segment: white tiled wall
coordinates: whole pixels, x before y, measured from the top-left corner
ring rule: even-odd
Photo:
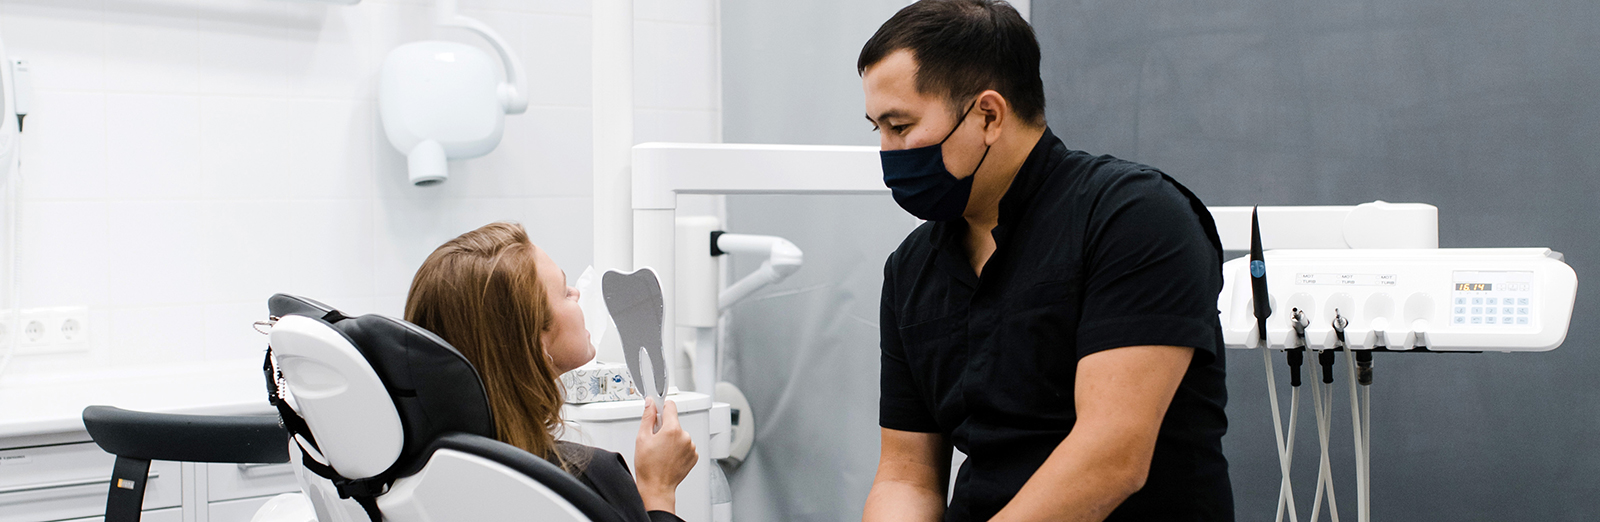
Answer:
[[[525,115],[508,116],[500,148],[486,157],[451,164],[451,179],[439,187],[415,188],[406,181],[404,158],[388,145],[375,111],[376,73],[386,52],[407,41],[437,38],[488,46],[468,33],[431,26],[431,0],[365,0],[356,6],[325,5],[301,0],[0,0],[0,34],[10,54],[31,61],[38,103],[26,122],[23,151],[24,200],[20,228],[21,307],[87,305],[91,310],[92,349],[87,354],[20,357],[8,373],[46,374],[81,367],[257,357],[265,341],[249,324],[265,316],[265,299],[275,291],[303,294],[352,312],[400,313],[411,275],[428,252],[450,237],[493,220],[516,219],[569,273],[583,270],[591,257],[590,5],[577,0],[459,0],[463,14],[485,21],[513,43],[531,75],[531,106]],[[716,0],[636,0],[636,138],[641,141],[720,141],[716,37]]]

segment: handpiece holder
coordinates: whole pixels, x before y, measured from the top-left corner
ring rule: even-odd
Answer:
[[[458,14],[456,0],[438,0],[436,4],[437,25],[460,28],[474,32],[489,42],[501,59],[507,79],[498,86],[497,93],[501,104],[506,114],[521,114],[526,111],[528,104],[528,91],[526,74],[519,58],[515,52],[499,34],[490,27],[479,20]]]
[[[1254,311],[1248,259],[1231,260],[1224,266],[1224,289],[1219,296],[1225,345],[1230,348],[1293,349],[1303,337],[1310,350],[1339,346],[1355,351],[1418,352],[1526,352],[1554,350],[1564,342],[1572,317],[1578,279],[1559,254],[1544,248],[1452,248],[1446,249],[1270,250],[1265,253],[1267,277],[1274,281],[1270,298],[1285,308],[1302,310],[1309,324],[1301,335],[1287,317],[1273,316],[1267,320],[1267,344],[1262,346]],[[1338,340],[1330,323],[1336,309],[1348,323],[1343,340]]]

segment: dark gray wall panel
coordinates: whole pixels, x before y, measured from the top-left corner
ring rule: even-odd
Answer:
[[[1212,205],[1350,204],[1378,199],[1432,203],[1440,208],[1441,244],[1447,247],[1547,246],[1563,252],[1584,282],[1600,267],[1600,51],[1600,2],[1584,0],[1506,2],[1486,0],[1303,1],[1237,0],[1221,1],[1036,2],[1032,17],[1043,47],[1050,125],[1073,147],[1148,163],[1173,174]],[[1595,311],[1600,285],[1581,285],[1572,329],[1563,348],[1543,354],[1379,355],[1373,407],[1374,517],[1388,520],[1590,520],[1600,516],[1600,423],[1600,389],[1592,378],[1600,366],[1600,325]],[[1259,352],[1235,352],[1229,361],[1231,431],[1224,443],[1231,462],[1239,520],[1271,520],[1278,476]],[[1353,519],[1355,501],[1347,397],[1339,386],[1334,420],[1334,463],[1343,518]],[[1308,396],[1304,399],[1294,481],[1303,513],[1310,508],[1316,448]]]

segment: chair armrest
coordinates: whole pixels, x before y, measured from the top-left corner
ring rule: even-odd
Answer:
[[[289,436],[275,415],[223,416],[168,414],[130,411],[108,406],[88,406],[83,413],[83,421],[94,442],[107,452],[118,456],[138,459],[195,462],[254,463],[281,463],[289,461],[287,446]]]

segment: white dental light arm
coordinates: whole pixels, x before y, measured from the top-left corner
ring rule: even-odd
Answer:
[[[780,282],[800,269],[803,263],[803,252],[789,240],[774,236],[731,234],[717,234],[715,240],[716,250],[727,253],[765,254],[769,256],[756,271],[725,289],[718,295],[719,309],[725,310],[762,288]]]
[[[519,58],[514,51],[497,32],[487,25],[475,19],[457,14],[457,0],[437,0],[436,5],[437,24],[441,26],[462,28],[475,32],[489,42],[501,59],[507,79],[498,86],[498,98],[506,114],[521,114],[526,111],[528,104],[528,91],[526,75]]]

